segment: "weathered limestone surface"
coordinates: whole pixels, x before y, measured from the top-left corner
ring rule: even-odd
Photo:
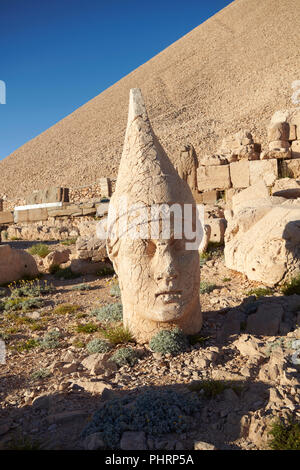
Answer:
[[[292,151],[292,158],[295,159],[300,159],[300,140],[294,140],[292,143],[291,149]]]
[[[233,188],[247,188],[250,184],[250,175],[249,164],[248,160],[241,160],[236,162],[230,163],[230,175]]]
[[[198,190],[203,191],[217,189],[222,190],[227,189],[231,187],[231,182],[229,169],[229,165],[219,165],[217,166],[200,166],[197,170],[197,174]]]
[[[300,197],[300,181],[290,178],[282,178],[278,180],[277,179],[272,189],[272,195],[274,196],[283,197],[289,199],[295,199],[299,197]]]
[[[297,179],[300,178],[300,159],[292,159],[290,160],[285,160],[283,163],[283,165],[284,175],[288,177]]]
[[[63,248],[65,249],[56,250],[50,253],[44,258],[43,263],[46,269],[50,269],[56,266],[58,266],[65,263],[69,261],[70,253],[71,255],[71,250],[69,249]]]
[[[14,222],[14,219],[13,212],[7,211],[4,211],[0,212],[0,224],[9,224]]]
[[[7,245],[2,245],[0,248],[0,284],[4,284],[10,282],[18,280],[25,276],[34,277],[38,275],[38,269],[34,257],[25,251],[24,250],[14,249]]]
[[[251,186],[263,180],[267,186],[272,186],[278,177],[278,168],[276,159],[270,160],[263,160],[251,161],[249,162],[250,180],[250,184]]]
[[[249,279],[261,282],[266,285],[273,286],[299,272],[300,268],[300,203],[296,200],[285,200],[281,203],[281,198],[273,198],[279,200],[278,204],[270,198],[265,197],[259,201],[252,200],[238,205],[233,204],[233,210],[224,212],[228,223],[225,235],[225,263],[227,267],[244,273]],[[249,192],[250,188],[235,196],[241,198],[245,192]]]
[[[191,144],[187,144],[180,150],[179,155],[176,159],[174,165],[179,175],[183,180],[187,182],[193,192],[197,190],[197,174],[198,162],[196,154],[194,148]]]
[[[131,210],[132,206],[138,203],[144,207],[149,208],[155,204],[189,204],[195,209],[195,202],[188,184],[180,178],[152,130],[140,90],[133,88],[130,92],[129,114],[122,157],[120,164],[116,187],[109,206],[107,249],[110,258],[118,275],[122,298],[124,323],[132,332],[138,341],[146,342],[161,329],[169,329],[177,324],[185,333],[190,334],[198,332],[203,324],[199,301],[200,266],[198,250],[187,250],[185,240],[164,239],[160,233],[157,237],[145,238],[141,232],[148,227],[153,218],[149,210],[141,221]],[[121,225],[124,217],[128,217],[131,224],[123,231]],[[114,209],[119,209],[123,210],[118,217],[114,219]],[[125,195],[127,207],[120,208]],[[133,230],[139,235],[135,240],[132,236]],[[115,232],[119,228],[119,233]]]
[[[44,203],[61,202],[69,202],[69,189],[60,187],[50,187],[44,190],[36,190],[26,198],[26,204],[39,204]]]

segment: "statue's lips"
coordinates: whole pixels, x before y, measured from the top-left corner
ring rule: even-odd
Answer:
[[[170,303],[179,301],[182,295],[182,291],[178,290],[174,290],[170,291],[166,290],[168,291],[163,291],[155,294],[156,299],[160,299],[163,303]]]

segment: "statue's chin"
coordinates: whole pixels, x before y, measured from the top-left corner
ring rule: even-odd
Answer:
[[[162,322],[167,322],[178,321],[184,314],[184,310],[182,309],[182,305],[176,304],[167,304],[161,306],[157,308],[154,309],[156,310],[149,311],[145,314],[143,314],[144,318],[147,318],[148,320]]]

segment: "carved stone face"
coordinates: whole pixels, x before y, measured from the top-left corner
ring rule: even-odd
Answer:
[[[118,243],[118,251],[114,253],[114,265],[119,277],[123,304],[130,305],[133,312],[142,318],[157,322],[176,322],[186,315],[195,304],[199,296],[198,290],[199,284],[199,256],[197,251],[186,250],[186,240],[171,238],[167,240],[141,239],[132,240],[128,238],[121,239]]]

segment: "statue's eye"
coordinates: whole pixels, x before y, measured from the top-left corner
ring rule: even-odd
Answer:
[[[146,252],[147,256],[152,257],[153,257],[156,251],[156,247],[155,243],[151,240],[147,240],[145,241],[146,245]]]

